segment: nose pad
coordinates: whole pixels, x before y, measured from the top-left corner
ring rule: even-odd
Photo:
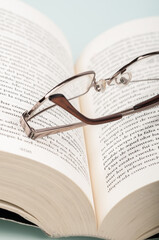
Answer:
[[[106,80],[105,79],[101,79],[95,83],[95,90],[99,92],[103,92],[102,93],[106,90]]]
[[[131,72],[125,72],[123,73],[119,76],[115,78],[115,83],[118,85],[123,86],[128,85],[128,84],[131,80],[132,79],[132,75]]]

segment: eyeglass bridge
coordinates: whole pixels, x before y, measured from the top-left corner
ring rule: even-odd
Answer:
[[[123,86],[128,85],[132,79],[132,75],[131,72],[127,72],[123,71],[125,72],[117,72],[119,73],[115,76],[111,78],[105,79],[101,79],[98,81],[96,81],[94,86],[96,91],[101,92],[103,93],[106,89],[106,85],[111,86],[111,83],[114,81],[116,85]]]

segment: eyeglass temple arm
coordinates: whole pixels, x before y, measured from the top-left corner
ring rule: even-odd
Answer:
[[[124,116],[135,113],[135,112],[139,112],[143,110],[147,109],[156,105],[159,104],[159,95],[156,95],[156,96],[149,99],[138,104],[137,104],[133,107],[117,113],[100,118],[92,119],[86,117],[76,110],[62,94],[54,94],[49,97],[49,100],[58,105],[74,116],[79,119],[83,122],[87,124],[94,125],[96,125],[110,122],[115,121],[120,119]]]
[[[122,116],[121,113],[113,114],[106,117],[99,118],[93,119],[88,118],[83,115],[73,107],[70,103],[65,97],[64,95],[60,94],[54,94],[49,97],[49,100],[58,105],[77,118],[83,122],[87,124],[95,125],[109,122],[113,121],[118,120],[123,117]]]
[[[100,124],[110,122],[121,119],[124,116],[135,113],[136,112],[141,111],[159,104],[159,95],[156,96],[138,104],[131,108],[121,112],[114,114],[101,118],[95,119],[91,119],[87,118],[78,112],[68,101],[62,94],[58,94],[50,96],[50,100],[58,105],[63,108],[71,114],[78,118],[79,119],[83,121],[78,123],[73,124],[56,127],[41,129],[35,130],[30,127],[27,122],[25,114],[29,114],[27,112],[23,113],[22,117],[21,118],[21,124],[28,137],[32,139],[34,139],[41,138],[48,135],[66,131],[70,130],[87,125],[88,124]]]
[[[146,108],[150,106],[157,105],[155,104],[159,103],[159,94],[157,95],[156,96],[149,99],[138,104],[133,107],[135,109],[133,110],[138,110],[144,108]]]
[[[83,122],[80,122],[72,124],[55,127],[51,127],[42,129],[34,129],[29,126],[27,121],[26,116],[28,113],[27,111],[23,113],[21,118],[20,121],[23,128],[25,132],[28,137],[35,140],[35,139],[40,138],[53,134],[57,134],[57,133],[66,131],[75,129],[81,127],[85,126],[87,124]]]

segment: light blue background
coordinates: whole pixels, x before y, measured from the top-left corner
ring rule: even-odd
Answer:
[[[89,42],[95,37],[104,31],[116,25],[136,18],[140,18],[150,16],[159,15],[159,0],[22,0],[29,4],[37,9],[46,15],[56,23],[61,29],[67,38],[72,50],[74,61],[80,54],[80,53]],[[51,239],[38,229],[0,220],[0,240],[9,240],[14,239],[18,240],[39,239]],[[79,240],[80,238],[68,238],[74,240]],[[91,240],[95,240],[92,237]],[[81,239],[84,240],[85,238]]]
[[[148,16],[159,15],[159,0],[22,0],[25,2],[33,6],[40,11],[46,15],[51,19],[61,28],[68,40],[70,44],[74,58],[75,60],[84,48],[91,40],[104,31],[118,24],[137,18],[147,17]]]

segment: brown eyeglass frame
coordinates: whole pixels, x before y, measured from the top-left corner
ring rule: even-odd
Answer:
[[[52,89],[41,99],[34,105],[30,111],[25,111],[22,115],[20,122],[25,132],[29,138],[34,139],[43,137],[48,135],[66,131],[70,130],[87,125],[87,124],[91,125],[95,125],[102,124],[118,120],[127,115],[142,111],[155,106],[159,104],[159,94],[145,101],[141,102],[130,108],[104,117],[94,119],[88,118],[82,114],[76,109],[72,105],[69,101],[80,96],[77,96],[71,99],[68,99],[62,94],[57,93],[53,94],[57,89],[61,87],[65,84],[79,77],[87,75],[93,74],[93,79],[91,83],[86,92],[85,91],[82,95],[86,94],[92,86],[98,91],[102,90],[99,85],[100,81],[97,82],[95,76],[96,75],[94,71],[88,71],[76,75],[62,82]],[[37,129],[31,128],[28,122],[32,118],[51,108],[57,105],[59,106],[68,112],[81,121],[77,123],[56,127],[52,127],[41,129]],[[109,85],[111,85],[112,81],[117,78],[118,75],[124,73],[130,65],[132,65],[141,60],[155,55],[159,55],[159,51],[156,51],[142,55],[136,58],[117,71],[111,78],[107,79],[102,79]],[[36,113],[35,112],[46,99],[48,99],[54,104]],[[159,80],[159,78],[155,78],[157,79],[152,80]],[[128,84],[125,81],[124,85]]]

